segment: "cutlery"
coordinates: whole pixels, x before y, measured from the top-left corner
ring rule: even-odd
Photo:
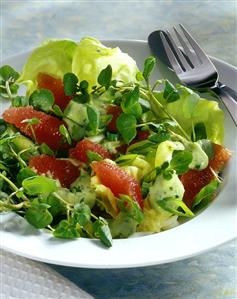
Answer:
[[[187,30],[180,24],[180,28],[181,34],[174,26],[174,32],[181,46],[180,48],[171,35],[168,30],[164,31],[155,31],[150,34],[148,38],[148,43],[153,54],[160,58],[163,62],[172,68],[181,82],[185,85],[198,90],[201,91],[207,88],[215,92],[219,97],[229,112],[236,126],[237,126],[237,92],[230,88],[219,82],[219,75],[217,70],[212,62]],[[188,43],[184,40],[188,40]]]

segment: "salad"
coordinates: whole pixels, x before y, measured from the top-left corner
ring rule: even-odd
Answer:
[[[112,238],[126,238],[137,232],[156,233],[176,226],[185,219],[194,217],[197,212],[207,206],[213,199],[222,180],[220,174],[232,154],[223,146],[224,131],[224,115],[217,102],[205,99],[187,87],[178,84],[174,86],[167,79],[151,80],[152,72],[157,63],[154,57],[148,57],[144,62],[144,70],[139,70],[134,60],[118,48],[108,48],[95,38],[85,37],[78,43],[71,40],[48,40],[33,51],[26,62],[20,74],[7,64],[0,68],[0,95],[3,101],[10,100],[10,107],[4,111],[0,120],[0,212],[14,211],[35,227],[51,232],[55,237],[69,239],[83,237],[100,239],[105,246],[112,247]]]

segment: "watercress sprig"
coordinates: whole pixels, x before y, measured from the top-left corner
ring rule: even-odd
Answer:
[[[8,65],[5,65],[0,68],[0,96],[4,98],[9,98],[12,102],[17,93],[18,87],[19,87],[17,83],[16,85],[16,82],[19,77],[19,73],[15,71],[12,67]]]

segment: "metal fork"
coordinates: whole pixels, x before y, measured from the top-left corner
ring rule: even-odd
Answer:
[[[219,77],[218,72],[214,65],[209,58],[190,34],[184,27],[185,26],[179,24],[181,33],[174,27],[174,32],[182,48],[178,47],[175,41],[172,37],[168,30],[164,32],[160,31],[160,36],[169,61],[173,69],[181,82],[188,86],[199,89],[210,88],[218,95],[229,112],[236,126],[237,126],[237,93],[231,89],[224,85],[218,82]],[[189,46],[185,40],[184,36],[189,43]]]

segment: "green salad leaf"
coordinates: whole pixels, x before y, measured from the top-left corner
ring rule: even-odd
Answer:
[[[126,195],[121,195],[118,201],[118,206],[121,212],[126,214],[127,216],[133,219],[138,223],[141,223],[143,220],[144,216],[140,208],[136,202],[130,197]]]
[[[112,245],[112,236],[109,228],[108,223],[103,217],[99,217],[93,224],[93,231],[95,236],[100,239],[103,244],[108,247],[111,247]]]
[[[53,232],[53,235],[58,238],[62,238],[69,239],[79,238],[80,236],[80,234],[78,230],[74,224],[67,220],[61,220],[57,227],[56,228]]]
[[[133,218],[129,217],[128,217],[126,213],[119,213],[117,217],[114,219],[109,219],[109,227],[113,238],[126,238],[136,232],[137,223]]]
[[[59,131],[64,137],[68,144],[71,144],[72,142],[71,137],[68,130],[65,125],[60,125],[59,130]]]
[[[12,67],[8,65],[5,65],[0,68],[0,83],[1,85],[5,83],[5,82],[9,80],[14,81],[16,81],[19,77],[20,76],[18,72],[15,71]]]
[[[121,109],[122,107],[123,112],[128,114],[133,115],[138,119],[142,114],[142,108],[139,102],[139,94],[140,96],[139,88],[137,85],[133,90],[124,95],[123,100],[121,104]]]
[[[167,80],[165,80],[165,85],[163,97],[164,97],[167,103],[169,103],[177,101],[180,97],[178,90]]]
[[[39,229],[42,228],[46,227],[48,225],[52,222],[53,218],[50,212],[48,211],[49,205],[42,203],[37,203],[39,204],[34,203],[30,208],[28,208],[25,214],[25,217],[28,222],[35,227]]]
[[[74,210],[72,214],[72,220],[75,224],[79,224],[82,227],[86,226],[89,222],[90,224],[91,215],[91,211],[89,207],[89,206],[84,203],[77,203],[79,204],[75,205]]]
[[[28,178],[35,177],[36,175],[36,174],[33,170],[28,167],[24,167],[26,168],[22,168],[18,173],[16,178],[18,185],[21,185],[24,180]]]
[[[176,215],[180,216],[189,217],[193,217],[194,215],[192,211],[187,207],[183,201],[175,198],[170,197],[172,198],[166,198],[162,200],[158,200],[157,203],[160,207],[169,212]]]
[[[143,77],[146,81],[148,80],[155,66],[156,62],[156,61],[155,57],[151,56],[149,57],[145,60],[144,65],[143,74],[142,72]]]
[[[18,87],[20,87],[16,84],[15,83],[16,81],[19,77],[19,73],[12,68],[11,66],[7,65],[3,65],[0,69],[0,96],[4,98],[9,98],[11,101],[17,95]]]
[[[218,180],[216,179],[215,179],[210,182],[210,183],[203,187],[200,191],[195,197],[192,208],[196,208],[201,209],[205,207],[210,203],[218,188],[220,184]]]
[[[66,207],[65,203],[60,200],[55,193],[50,193],[46,198],[44,197],[40,198],[40,200],[38,201],[48,204],[50,207],[48,209],[52,216],[54,217],[65,214],[66,212]]]
[[[201,139],[206,139],[207,137],[206,127],[204,123],[203,122],[199,122],[194,125],[194,129],[192,133],[192,136],[191,137],[193,141],[197,141]]]
[[[47,144],[43,143],[39,146],[39,149],[40,153],[49,155],[50,156],[54,156],[54,152]]]
[[[99,126],[99,114],[97,110],[93,107],[89,105],[87,105],[87,112],[89,123],[89,125],[94,134],[96,134],[98,130]]]
[[[124,113],[123,113],[117,118],[116,123],[117,128],[126,144],[129,144],[135,137],[137,132],[136,131],[136,124],[137,122],[135,116]]]
[[[192,158],[192,153],[188,151],[178,151],[174,153],[172,159],[170,163],[170,168],[175,170],[178,175],[180,175],[188,171],[189,167],[189,165],[192,161],[193,157]]]
[[[52,111],[56,116],[61,118],[62,116],[63,118],[64,114],[60,107],[59,106],[55,104],[54,106],[53,104]]]
[[[92,151],[89,151],[88,149],[87,154],[87,155],[89,162],[98,161],[104,160],[103,159],[103,157],[99,154]]]
[[[12,101],[12,106],[15,107],[21,107],[28,106],[29,104],[29,98],[25,96],[20,96],[18,95],[14,97]]]
[[[29,99],[29,104],[33,106],[36,110],[37,109],[41,110],[47,113],[51,110],[54,103],[54,97],[53,93],[49,90],[45,89],[41,89],[39,90],[35,90],[31,95]]]
[[[50,193],[56,191],[58,187],[56,181],[50,178],[43,176],[35,176],[33,177],[29,177],[25,179],[22,181],[22,185],[25,191],[30,195],[37,195],[41,194]]]
[[[72,73],[66,73],[63,78],[64,89],[65,95],[70,96],[74,96],[78,89],[77,82],[78,84],[78,79],[76,75]]]
[[[0,119],[0,135],[2,135],[7,129],[7,123],[2,119]]]
[[[100,85],[105,87],[105,89],[108,89],[111,83],[112,75],[112,68],[110,64],[107,67],[101,71],[98,77],[98,82]]]
[[[179,123],[182,127],[188,134],[191,137],[193,129],[192,129],[196,124],[201,123],[205,126],[206,133],[207,139],[208,139],[215,143],[223,144],[224,132],[224,113],[219,107],[217,102],[209,100],[202,98],[199,99],[197,103],[193,104],[190,109],[190,113],[183,114],[189,104],[187,104],[191,97],[198,98],[194,94],[196,93],[189,88],[182,86],[175,87],[180,91],[180,99],[174,102],[167,103],[164,97],[163,92],[159,92],[155,94],[157,98],[164,106],[167,110]],[[192,119],[190,119],[190,115],[192,115]],[[201,140],[203,137],[202,133]]]

